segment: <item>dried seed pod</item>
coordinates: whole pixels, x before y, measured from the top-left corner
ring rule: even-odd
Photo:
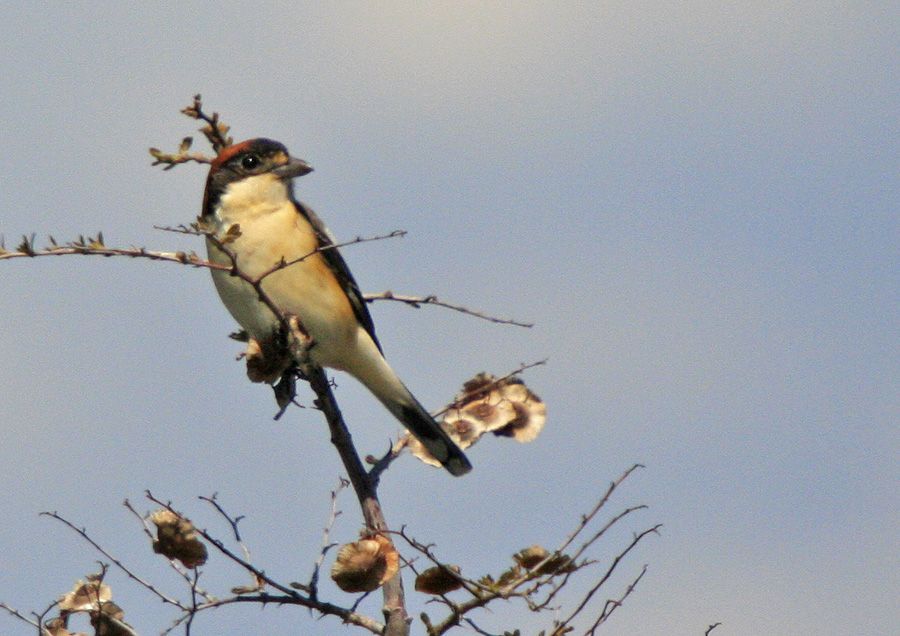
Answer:
[[[462,584],[448,569],[458,575],[461,569],[453,564],[445,567],[437,566],[426,569],[417,576],[415,582],[415,587],[416,591],[434,595],[442,595],[461,588]]]
[[[331,570],[331,577],[343,591],[352,593],[373,591],[392,578],[399,571],[399,555],[390,540],[380,534],[344,545],[340,549]]]
[[[151,515],[149,520],[157,526],[157,538],[153,543],[154,552],[161,554],[170,559],[178,559],[187,568],[195,568],[205,563],[208,556],[206,547],[199,539],[192,523],[187,519],[167,509],[161,509]]]

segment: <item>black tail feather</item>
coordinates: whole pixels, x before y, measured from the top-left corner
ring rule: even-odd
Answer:
[[[454,476],[460,476],[469,472],[473,467],[463,452],[448,435],[417,401],[411,405],[400,405],[395,414],[409,431],[413,435],[421,442],[432,456],[439,461],[444,468]]]

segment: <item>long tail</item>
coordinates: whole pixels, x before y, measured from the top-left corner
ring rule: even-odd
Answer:
[[[472,465],[462,451],[416,399],[401,381],[366,334],[363,339],[368,341],[363,346],[367,355],[356,356],[354,368],[345,368],[369,389],[385,406],[425,447],[432,456],[439,461],[444,468],[454,476],[464,475],[472,469]]]
[[[460,476],[467,473],[472,469],[472,465],[462,451],[414,397],[407,389],[408,402],[402,403],[396,401],[390,402],[382,400],[385,405],[424,446],[433,457],[438,460],[445,469],[455,476]]]

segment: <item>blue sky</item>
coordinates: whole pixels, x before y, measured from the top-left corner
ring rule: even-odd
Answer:
[[[426,405],[440,406],[476,371],[507,372],[522,362],[550,358],[525,378],[549,406],[548,427],[531,446],[486,441],[471,450],[475,472],[457,481],[405,457],[393,466],[381,487],[389,522],[409,528],[470,574],[501,570],[521,546],[558,543],[614,477],[636,461],[648,466],[625,484],[610,509],[647,503],[596,556],[609,556],[634,532],[659,522],[665,527],[631,556],[607,592],[616,596],[646,562],[649,574],[608,625],[609,633],[698,634],[720,620],[716,635],[892,633],[898,623],[898,371],[897,6],[884,2],[568,3],[249,3],[201,4],[60,3],[0,8],[0,142],[0,230],[10,244],[27,232],[64,240],[101,229],[110,244],[200,250],[199,241],[152,229],[191,221],[200,210],[205,169],[191,164],[166,173],[151,167],[147,146],[170,148],[196,127],[177,112],[197,92],[232,125],[235,137],[273,136],[316,167],[296,188],[341,239],[405,228],[407,238],[348,247],[344,254],[364,290],[428,294],[536,323],[532,330],[494,326],[446,311],[377,305],[371,311],[391,364]],[[179,588],[120,504],[149,488],[223,536],[227,530],[195,497],[216,492],[231,511],[247,515],[244,531],[257,563],[284,580],[308,577],[341,467],[316,414],[298,411],[273,424],[270,392],[247,382],[228,334],[234,327],[205,272],[146,262],[68,258],[0,263],[0,383],[3,399],[0,598],[22,609],[41,608],[95,566],[96,554],[71,533],[36,513],[55,509],[89,530],[118,556],[171,591]],[[343,627],[291,608],[227,608],[197,619],[198,633],[342,633]],[[381,452],[398,427],[361,387],[338,375],[338,395],[363,452]],[[110,582],[127,618],[145,635],[163,630],[171,617],[117,573]],[[484,629],[536,632],[550,622],[510,604],[480,618]],[[360,527],[353,497],[345,494],[334,539],[349,542]],[[218,559],[207,567],[208,588],[221,590],[247,581]],[[0,618],[3,633],[28,633],[11,619]]]

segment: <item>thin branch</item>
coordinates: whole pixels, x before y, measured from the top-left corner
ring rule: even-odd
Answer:
[[[91,545],[95,549],[117,566],[123,573],[166,603],[185,610],[185,606],[179,601],[160,592],[156,587],[133,572],[119,560],[112,555],[92,538],[89,536],[84,528],[80,528],[54,511],[55,512],[43,512],[39,514],[58,520],[75,532]]]
[[[221,122],[217,112],[213,112],[212,115],[208,115],[203,111],[202,104],[202,98],[200,94],[195,94],[192,104],[180,111],[187,116],[199,120],[204,121],[207,125],[200,129],[204,134],[216,153],[233,143],[233,139],[227,135],[230,127]]]
[[[83,255],[108,257],[120,256],[170,262],[197,267],[227,271],[231,270],[230,266],[216,264],[201,258],[195,253],[179,251],[174,252],[156,251],[138,247],[122,248],[108,247],[100,243],[83,244],[76,241],[62,245],[54,245],[44,248],[34,248],[30,242],[28,249],[23,249],[24,243],[20,245],[18,250],[11,251],[0,248],[0,261],[18,258],[31,258],[49,256]]]
[[[226,135],[231,128],[219,120],[219,114],[215,112],[209,115],[203,111],[201,94],[196,94],[193,99],[192,104],[182,109],[181,113],[193,119],[203,121],[206,125],[200,129],[212,147],[214,153],[218,154],[225,148],[233,143],[232,138]],[[211,164],[214,158],[198,152],[189,152],[193,141],[192,137],[184,137],[181,142],[178,149],[175,153],[166,153],[156,148],[150,148],[149,152],[154,159],[153,165],[165,165],[164,170],[169,170],[177,165],[191,161],[203,164]]]
[[[560,553],[566,550],[569,546],[577,537],[596,515],[605,505],[619,485],[625,481],[634,471],[645,466],[641,464],[636,463],[629,468],[615,480],[611,482],[607,490],[590,512],[583,516],[579,524],[558,549]]]
[[[708,626],[708,627],[704,633],[704,636],[708,636],[711,632],[722,624],[721,622],[717,622]]]
[[[501,385],[511,378],[519,375],[525,371],[536,367],[544,365],[548,362],[548,357],[544,359],[529,363],[520,363],[519,367],[503,376],[496,378],[489,383],[481,384],[475,389],[464,394],[446,406],[432,414],[435,417],[442,415],[450,410],[468,402],[475,395],[488,392]]]
[[[334,615],[346,622],[363,627],[377,634],[382,634],[384,626],[370,618],[345,608],[301,594],[289,586],[283,585],[270,577],[261,570],[230,550],[219,540],[205,530],[195,526],[196,532],[231,561],[251,573],[256,579],[281,592],[283,596],[273,595],[263,592],[251,595],[241,593],[225,599],[213,599],[197,605],[194,609],[182,608],[186,611],[200,611],[231,603],[246,602],[272,603],[298,605],[312,609],[326,615]],[[160,500],[149,491],[145,491],[145,496],[151,501],[175,514],[184,517],[181,513],[172,507],[170,503]]]
[[[635,535],[627,547],[616,556],[600,580],[595,583],[575,609],[570,614],[559,626],[563,627],[567,626],[587,605],[596,592],[606,583],[619,564],[644,537],[652,533],[657,535],[661,524],[658,524]]]
[[[395,301],[403,303],[415,308],[419,308],[423,305],[434,305],[486,320],[493,323],[511,325],[526,328],[532,328],[535,324],[522,322],[511,318],[501,318],[489,315],[483,312],[440,300],[436,295],[419,296],[396,294],[389,290],[378,294],[365,294],[364,297],[367,302],[382,300]]]
[[[149,250],[143,247],[110,247],[91,237],[59,245],[51,239],[51,245],[41,248],[34,247],[35,236],[25,237],[16,250],[10,250],[0,247],[0,260],[54,256],[78,255],[111,257],[118,256],[168,262],[221,271],[235,271],[232,266],[215,263],[202,258],[194,252]],[[396,301],[418,309],[423,305],[431,305],[452,310],[497,324],[504,324],[530,328],[534,324],[492,316],[482,311],[439,300],[436,296],[404,295],[386,291],[378,293],[367,293],[362,296],[368,302],[387,300]],[[357,236],[353,239],[330,245],[324,245],[296,259],[274,263],[270,269],[257,276],[254,280],[261,280],[275,272],[302,261],[317,253],[363,243],[405,236],[405,230],[395,230],[390,233],[368,237]],[[154,226],[154,228],[165,231],[206,237],[213,236],[211,232],[185,226],[174,227]]]
[[[14,608],[4,602],[0,601],[0,609],[2,609],[14,617],[34,627],[39,629],[41,634],[48,633],[42,629],[40,622],[29,618]],[[53,604],[55,607],[56,603]]]
[[[191,162],[203,164],[211,164],[213,158],[199,152],[187,152],[193,139],[190,137],[185,137],[178,151],[174,153],[166,153],[156,148],[150,148],[149,152],[154,159],[152,166],[161,165],[165,165],[164,170],[169,170],[180,164]]]
[[[199,496],[200,500],[205,501],[214,507],[219,514],[229,523],[235,540],[239,546],[243,554],[243,559],[248,563],[252,563],[251,554],[249,549],[242,539],[239,529],[238,524],[245,517],[241,515],[233,517],[224,510],[217,500],[217,495],[214,493],[211,497]],[[242,587],[232,591],[240,593],[259,591],[264,586],[264,582],[258,578],[254,577],[252,586],[246,588]]]
[[[584,569],[597,561],[577,561],[577,557],[594,544],[614,525],[633,512],[647,508],[643,506],[630,507],[617,514],[585,540],[573,557],[563,554],[571,546],[608,501],[615,490],[640,464],[631,467],[610,485],[590,511],[582,516],[576,528],[569,534],[556,551],[551,552],[540,562],[528,568],[516,566],[501,576],[502,584],[487,585],[458,575],[450,570],[472,597],[464,602],[456,603],[445,597],[435,600],[444,604],[451,612],[440,622],[434,625],[424,613],[422,619],[429,636],[440,636],[464,620],[468,623],[467,614],[476,609],[485,607],[496,599],[522,598],[533,612],[549,609],[549,602],[568,581],[573,573]],[[661,526],[657,525],[634,536],[631,542],[615,557],[601,577],[588,591],[583,599],[566,620],[555,624],[552,634],[565,634],[570,622],[582,612],[592,598],[608,580],[625,556],[648,534],[657,532]],[[404,528],[397,534],[434,564],[446,568],[445,564],[434,555],[429,545],[423,545],[407,535]],[[609,600],[601,613],[602,622],[631,592],[644,573],[641,573],[618,601]],[[547,586],[551,588],[543,600],[537,601],[532,597]],[[547,571],[545,567],[552,562],[561,562],[560,567]]]
[[[253,594],[244,594],[216,599],[197,605],[195,613],[229,605],[244,603],[258,604],[264,606],[269,604],[302,606],[317,611],[322,614],[335,616],[339,618],[345,623],[355,625],[375,634],[382,635],[386,634],[384,624],[373,619],[345,608],[321,601],[315,601],[304,596],[277,595],[264,592]]]
[[[593,636],[600,625],[604,623],[615,610],[622,606],[624,602],[635,590],[638,583],[647,572],[648,566],[644,565],[640,573],[628,586],[623,594],[617,599],[608,599],[603,610],[598,618],[588,631],[585,632],[585,636]]]
[[[648,507],[644,505],[629,507],[613,517],[589,539],[585,541],[576,553],[571,557],[571,561],[575,561],[591,546],[597,541],[614,525],[626,516],[638,510],[642,510]],[[539,610],[548,607],[550,603],[561,589],[567,584],[569,579],[575,570],[565,573],[559,581],[555,582],[548,594],[543,600],[535,604],[532,610]],[[544,584],[540,583],[529,591],[529,595],[536,592]],[[550,554],[550,558],[561,553],[560,551]],[[541,565],[534,566],[539,569]]]
[[[279,262],[274,265],[272,271],[284,268],[306,259],[317,253],[341,248],[358,244],[395,238],[401,238],[407,235],[407,231],[398,229],[385,234],[369,236],[358,236],[343,242],[335,243],[321,246],[300,257],[288,262]],[[184,225],[174,226],[162,226],[154,225],[153,228],[161,231],[205,237],[216,236],[216,232],[202,228],[196,223],[189,226]],[[261,279],[272,272],[265,272],[257,277]]]
[[[199,534],[223,554],[237,564],[270,586],[289,596],[300,598],[300,595],[288,587],[281,584],[267,576],[264,572],[242,558],[226,547],[223,542],[213,536],[206,530],[195,526],[195,530]],[[170,503],[161,500],[157,498],[148,490],[144,492],[146,498],[180,517],[184,517],[184,515],[172,507]]]
[[[190,576],[185,570],[180,567],[174,559],[168,559],[169,566],[179,577],[183,579],[190,588],[193,589],[207,600],[211,598],[208,593],[196,586],[195,579]],[[149,528],[147,518],[136,510],[128,499],[124,499],[123,506],[138,520],[145,535],[150,539],[152,544],[157,538]]]
[[[250,563],[250,554],[249,550],[244,543],[241,537],[238,525],[240,521],[244,518],[244,514],[236,517],[231,517],[218,502],[216,492],[211,496],[198,496],[200,500],[205,501],[213,506],[219,513],[230,525],[236,542],[240,545],[245,559]]]
[[[319,556],[316,561],[308,584],[302,587],[298,584],[291,585],[305,590],[314,600],[318,595],[318,584],[321,569],[328,551],[337,545],[330,540],[330,535],[338,516],[342,513],[337,507],[337,499],[340,492],[351,483],[341,477],[337,488],[331,491],[331,503],[329,516],[324,528]]]

